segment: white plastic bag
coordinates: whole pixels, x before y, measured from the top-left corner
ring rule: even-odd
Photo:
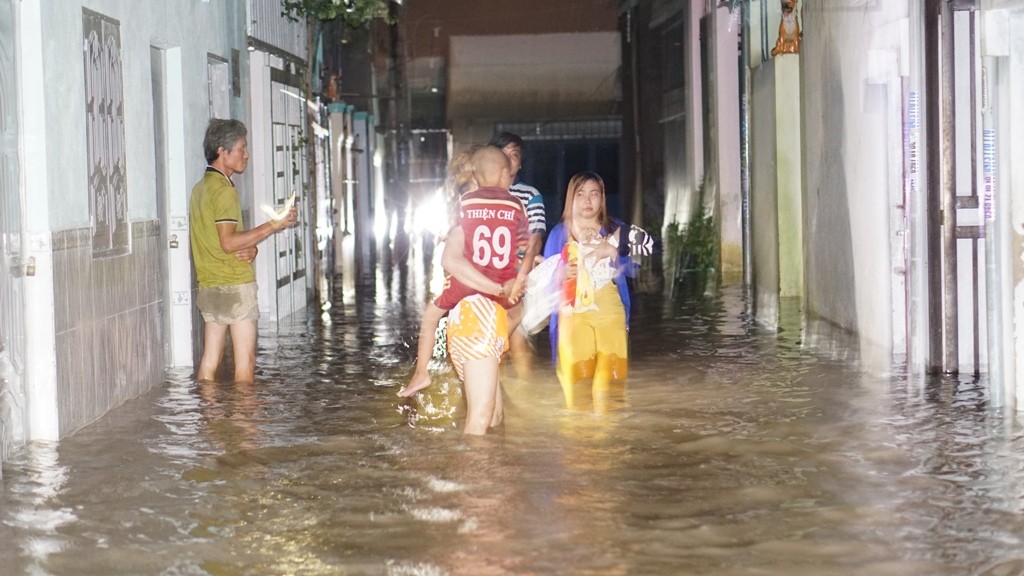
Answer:
[[[561,255],[553,255],[534,267],[529,276],[523,302],[523,318],[520,326],[529,334],[533,334],[541,330],[546,326],[551,314],[555,312],[561,299]]]

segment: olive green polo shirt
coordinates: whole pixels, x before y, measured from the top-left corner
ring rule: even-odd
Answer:
[[[205,174],[192,190],[189,207],[191,248],[198,284],[203,287],[220,286],[242,284],[255,281],[254,269],[251,263],[240,260],[233,254],[228,254],[222,249],[217,229],[218,223],[234,223],[238,232],[244,231],[239,194],[229,178],[215,168],[207,167]]]

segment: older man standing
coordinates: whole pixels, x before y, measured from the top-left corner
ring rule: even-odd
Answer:
[[[242,222],[241,200],[230,177],[245,171],[248,162],[247,129],[242,122],[235,120],[212,119],[208,125],[203,144],[207,166],[204,176],[193,188],[190,200],[190,236],[193,261],[199,286],[197,304],[204,321],[204,350],[196,376],[199,381],[215,380],[229,330],[232,342],[235,382],[250,382],[254,380],[258,310],[257,287],[252,263],[257,253],[257,244],[277,232],[297,224],[297,209],[293,206],[280,219],[273,219],[247,231]]]

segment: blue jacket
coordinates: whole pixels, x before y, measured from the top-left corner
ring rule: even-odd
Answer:
[[[628,330],[630,318],[630,297],[627,276],[635,276],[637,267],[629,256],[623,256],[621,249],[616,268],[624,272],[615,276],[613,280],[617,287],[625,310],[626,325]],[[561,253],[563,246],[568,242],[568,232],[563,222],[559,222],[550,232],[544,247],[543,254],[544,259]],[[551,315],[549,323],[549,334],[553,360],[557,358],[558,327],[558,316],[557,311]],[[618,229],[626,224],[612,218],[613,225]],[[602,228],[600,232],[601,236],[607,236],[610,232]]]

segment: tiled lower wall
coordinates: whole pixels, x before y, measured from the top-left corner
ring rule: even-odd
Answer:
[[[53,256],[59,423],[61,437],[69,435],[100,417],[111,409],[163,382],[165,369],[159,251],[161,246],[159,221],[132,222],[132,250],[128,255],[95,259],[92,255],[89,228],[55,232],[53,238]]]

